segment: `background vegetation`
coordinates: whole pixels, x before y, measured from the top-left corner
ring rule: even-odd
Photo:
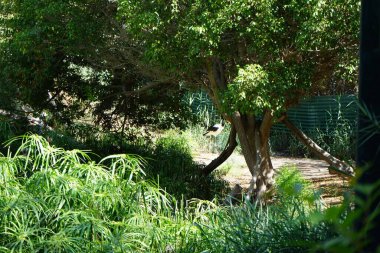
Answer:
[[[275,122],[287,120],[287,111],[305,96],[356,93],[357,89],[360,2],[355,0],[313,1],[295,0],[168,1],[50,0],[0,0],[0,142],[0,252],[283,252],[363,252],[372,242],[368,235],[378,219],[379,184],[355,185],[354,190],[367,201],[346,194],[343,205],[326,209],[318,195],[294,168],[283,168],[272,181],[269,147],[274,154],[286,145],[291,155],[310,155],[294,139],[274,134],[269,138],[270,129]],[[192,160],[195,152],[225,152],[228,140],[236,140],[236,134],[241,145],[239,151],[245,156],[256,189],[263,189],[261,201],[252,201],[244,194],[237,194],[233,206],[225,201],[230,189],[220,176],[224,171],[216,171],[205,177],[201,167]],[[352,133],[356,127],[339,115],[332,115],[326,131],[317,130],[310,134],[324,150],[345,161],[352,158]],[[222,118],[228,123],[223,134],[213,138],[202,136],[206,127],[219,122]],[[367,129],[369,138],[379,133],[378,118],[363,106],[366,118],[373,124]],[[207,92],[214,106],[201,106]],[[353,231],[359,221],[362,227]]]

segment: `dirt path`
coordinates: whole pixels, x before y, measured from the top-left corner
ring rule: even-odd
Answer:
[[[272,162],[275,170],[278,171],[281,167],[288,166],[294,166],[298,168],[305,179],[310,180],[313,184],[314,189],[322,191],[322,198],[327,205],[333,205],[341,202],[343,193],[348,188],[348,182],[340,177],[329,173],[327,163],[321,160],[302,158],[294,158],[274,156],[272,158]],[[223,178],[232,186],[239,183],[244,189],[248,188],[251,177],[249,170],[246,166],[244,158],[242,155],[234,153],[220,168],[221,169],[225,168],[230,170]],[[217,154],[207,153],[201,153],[193,157],[195,161],[202,164],[207,164],[217,157]]]

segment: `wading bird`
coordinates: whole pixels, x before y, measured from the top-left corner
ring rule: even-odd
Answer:
[[[216,124],[208,128],[204,134],[202,135],[207,136],[216,136],[220,134],[224,128],[224,123],[223,120],[220,124]]]

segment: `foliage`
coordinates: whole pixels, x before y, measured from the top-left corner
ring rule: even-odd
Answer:
[[[35,1],[1,1],[1,25],[4,30],[4,39],[0,44],[1,65],[0,79],[1,91],[6,99],[2,100],[1,107],[11,110],[18,106],[20,101],[31,106],[36,109],[46,108],[63,111],[66,106],[71,105],[73,110],[65,112],[73,116],[81,106],[75,98],[84,98],[91,97],[93,92],[90,88],[101,76],[94,76],[94,79],[85,81],[76,71],[75,66],[84,66],[90,56],[94,56],[94,47],[101,47],[104,40],[98,35],[106,31],[107,23],[107,14],[110,10],[107,6],[107,1],[89,1],[78,1],[71,3],[67,1],[45,1],[36,3]],[[54,104],[52,99],[48,96],[54,96]]]
[[[6,117],[4,117],[0,115],[0,141],[1,143],[13,137],[15,130],[13,125],[11,121],[11,120]]]
[[[269,156],[268,147],[268,137],[273,122],[283,120],[287,110],[299,102],[302,96],[308,96],[322,91],[327,83],[335,83],[334,76],[340,64],[354,76],[357,72],[349,65],[354,62],[349,60],[355,58],[358,45],[358,22],[346,23],[335,15],[327,15],[343,8],[355,18],[359,18],[359,2],[355,0],[341,1],[333,5],[332,12],[325,12],[330,6],[321,1],[285,0],[273,0],[251,1],[242,0],[224,1],[205,1],[201,0],[177,1],[170,4],[160,1],[150,1],[142,3],[140,1],[120,0],[118,10],[119,18],[123,23],[130,38],[143,49],[142,59],[151,64],[157,64],[169,73],[186,82],[202,85],[207,90],[216,106],[225,119],[233,123],[243,147],[242,151],[252,174],[263,175],[256,183],[270,186],[270,173],[264,173],[265,168],[270,170],[269,162],[258,165],[258,159],[249,159],[255,156]],[[347,41],[342,50],[333,49],[329,40],[331,35],[340,34],[342,40]],[[332,29],[327,36],[319,32],[320,40],[309,40],[324,22]],[[263,148],[258,147],[253,140],[258,130]],[[347,82],[350,90],[357,82]],[[256,191],[270,188],[257,186]],[[264,124],[260,125],[259,118],[264,119]],[[253,125],[258,128],[248,130]],[[262,195],[255,192],[256,197]],[[346,30],[345,25],[351,26]]]
[[[318,250],[320,250],[337,253],[344,252],[352,253],[357,252],[365,252],[368,245],[376,245],[372,252],[379,252],[380,248],[376,237],[375,241],[370,241],[368,234],[375,227],[380,216],[380,211],[378,203],[380,181],[378,180],[372,184],[363,185],[356,182],[353,187],[356,195],[355,197],[352,193],[346,193],[343,204],[339,206],[331,207],[323,213],[315,214],[313,219],[315,223],[326,222],[332,223],[335,228],[333,229],[338,232],[339,236],[333,239],[326,240],[326,241],[318,246]],[[359,223],[362,224],[360,231],[357,229]],[[366,219],[362,219],[363,216],[369,217]]]
[[[128,136],[122,136],[118,133],[101,131],[96,127],[84,124],[76,124],[64,129],[66,131],[50,131],[44,132],[44,136],[48,139],[50,143],[67,149],[81,149],[92,150],[88,155],[93,160],[99,162],[102,157],[117,153],[132,153],[146,158],[146,162],[145,171],[148,178],[159,183],[160,187],[179,199],[183,198],[188,199],[194,198],[211,199],[218,195],[222,196],[227,194],[228,188],[226,182],[217,175],[211,175],[205,178],[201,173],[201,166],[195,163],[192,158],[194,146],[190,143],[196,144],[191,138],[196,138],[199,136],[191,136],[189,130],[185,132],[174,130],[163,132],[161,137],[157,132],[155,136],[134,136],[133,139]],[[16,145],[12,145],[10,149],[15,150]],[[200,134],[209,144],[211,142]],[[149,138],[155,138],[154,141]]]
[[[217,110],[213,104],[210,98],[204,90],[200,90],[196,92],[189,91],[184,94],[182,102],[191,109],[191,111],[195,118],[195,123],[198,123],[205,127],[211,126],[220,120],[220,116]]]
[[[215,124],[221,123],[221,116],[213,104],[210,98],[204,90],[200,90],[199,92],[190,92],[186,93],[183,99],[183,103],[190,108],[195,119],[191,124],[187,125],[186,129],[181,132],[181,135],[185,137],[191,149],[193,154],[197,152],[219,153],[223,151],[225,147],[229,136],[230,126],[227,122],[223,130],[219,135],[215,137],[205,136],[203,135],[206,131],[207,128]]]
[[[119,15],[124,21],[128,32],[145,50],[145,59],[150,62],[156,62],[186,79],[190,72],[196,74],[200,66],[205,66],[205,62],[213,57],[219,58],[224,65],[225,77],[230,85],[228,97],[233,101],[243,101],[245,96],[251,98],[258,94],[263,97],[245,101],[245,105],[238,105],[237,109],[258,111],[265,107],[276,111],[285,109],[296,102],[300,95],[307,93],[307,88],[313,86],[312,92],[324,90],[328,83],[338,83],[345,67],[353,78],[358,68],[353,68],[351,59],[356,58],[356,49],[358,38],[359,1],[336,1],[332,6],[322,1],[276,1],[272,0],[260,1],[204,1],[194,0],[189,2],[174,1],[170,6],[160,1],[146,2],[142,4],[138,1],[120,1]],[[341,50],[334,48],[340,39],[346,41]],[[355,85],[352,78],[344,83],[351,88]],[[343,20],[340,15],[342,11],[351,17],[347,20]],[[203,79],[199,76],[189,75],[193,78]],[[335,72],[339,72],[339,76],[334,78]],[[330,89],[331,94],[338,91]],[[323,64],[323,69],[317,66]],[[330,31],[337,31],[338,35]]]
[[[263,109],[270,107],[270,102],[264,97],[267,97],[267,93],[261,95],[260,91],[264,90],[270,92],[266,89],[264,87],[269,85],[268,75],[263,69],[260,65],[247,65],[243,68],[239,69],[237,77],[234,80],[229,86],[228,92],[226,95],[227,101],[225,106],[228,108],[230,107],[232,111],[240,111],[244,113],[255,112],[255,114],[262,113]]]
[[[18,114],[41,112],[42,110],[49,111],[53,116],[55,123],[73,123],[74,119],[86,116],[86,120],[96,121],[106,128],[115,130],[138,125],[147,125],[165,129],[175,126],[184,128],[188,123],[189,109],[180,103],[184,91],[177,82],[161,81],[157,87],[140,92],[140,88],[147,83],[154,83],[157,77],[147,64],[141,65],[137,60],[138,51],[124,34],[122,24],[116,20],[117,2],[105,0],[65,1],[52,0],[36,3],[32,1],[11,1],[1,0],[0,11],[0,94],[3,98],[0,102],[0,108]]]
[[[192,149],[193,154],[200,153],[219,153],[223,151],[225,147],[228,140],[230,128],[228,124],[219,135],[215,136],[206,136],[202,135],[206,132],[206,128],[202,125],[196,124],[198,125],[190,125],[186,130],[181,133],[187,139],[188,143]]]
[[[239,111],[243,113],[253,113],[256,115],[262,115],[265,110],[266,109],[270,108],[279,113],[286,111],[287,101],[297,100],[299,95],[297,89],[308,88],[308,77],[304,75],[303,81],[305,86],[297,84],[298,75],[302,74],[302,69],[297,68],[297,64],[291,65],[285,67],[278,63],[270,63],[263,66],[257,64],[251,65],[246,65],[242,68],[238,68],[238,73],[235,79],[228,85],[228,89],[225,95],[225,99],[224,104],[225,110],[230,112],[235,111]]]
[[[46,140],[36,135],[21,137],[22,144],[14,156],[1,157],[2,182],[0,190],[1,204],[1,213],[0,224],[2,236],[0,240],[4,250],[27,252],[47,251],[62,252],[101,252],[106,250],[121,251],[143,251],[149,247],[146,236],[152,220],[142,218],[146,215],[160,215],[171,209],[168,196],[149,182],[143,180],[141,166],[141,158],[128,155],[116,155],[105,158],[99,163],[93,163],[85,152],[78,150],[67,151],[49,145]],[[111,162],[108,170],[104,165],[107,161]],[[16,137],[12,142],[21,139]]]
[[[224,210],[219,212],[215,212],[210,220],[210,224],[198,224],[203,236],[202,243],[206,245],[206,252],[304,252],[311,251],[319,245],[323,241],[337,236],[329,222],[314,223],[313,216],[310,211],[322,212],[320,210],[305,208],[295,195],[295,198],[285,199],[280,199],[276,205],[266,206],[261,206],[249,203],[239,207]]]
[[[307,204],[314,204],[317,199],[317,195],[313,191],[311,187],[311,183],[302,177],[301,173],[297,168],[293,167],[282,167],[276,176],[276,198],[280,198],[289,199],[295,198],[301,202],[304,202],[303,205],[307,206]]]
[[[211,199],[217,196],[223,197],[227,193],[228,189],[227,183],[217,175],[211,175],[207,177],[203,176],[201,172],[201,167],[193,161],[192,154],[188,141],[189,139],[181,135],[168,131],[166,135],[158,139],[155,144],[155,149],[152,157],[152,161],[147,171],[148,175],[155,179],[157,176],[161,187],[179,199],[181,198],[188,199],[192,198]]]
[[[325,224],[311,225],[302,207],[288,201],[286,205],[280,204],[281,209],[256,206],[248,203],[240,207],[220,207],[212,202],[193,199],[187,202],[177,201],[150,181],[145,180],[142,168],[146,163],[141,157],[130,155],[112,155],[102,159],[99,163],[91,161],[87,153],[80,150],[66,150],[49,145],[45,139],[35,134],[14,138],[9,144],[21,141],[21,145],[15,154],[0,157],[0,215],[0,243],[4,252],[14,251],[27,252],[49,251],[60,252],[163,252],[169,249],[180,252],[240,252],[251,249],[276,251],[282,249],[309,249],[317,242],[333,235]],[[299,212],[294,216],[293,208],[297,208]],[[274,242],[272,238],[283,238]]]

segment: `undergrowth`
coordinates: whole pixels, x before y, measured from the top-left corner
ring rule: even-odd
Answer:
[[[12,139],[9,145],[19,145],[15,152],[0,156],[0,252],[217,252],[304,252],[312,249],[320,242],[336,235],[327,222],[313,223],[310,215],[314,212],[322,212],[317,207],[311,209],[299,204],[296,195],[285,191],[276,204],[265,206],[245,202],[240,206],[222,206],[216,201],[193,199],[187,201],[176,199],[159,187],[154,181],[147,179],[144,169],[148,162],[140,156],[123,154],[106,156],[95,163],[86,152],[78,149],[67,150],[50,145],[47,140],[37,135],[27,135]],[[164,139],[161,145],[178,145]],[[160,153],[161,157],[168,155]]]
[[[228,191],[228,185],[219,175],[215,174],[206,177],[202,175],[201,171],[202,167],[194,162],[192,157],[193,151],[193,147],[190,136],[183,132],[174,130],[170,130],[150,138],[142,138],[142,137],[131,139],[127,136],[123,136],[119,133],[106,132],[102,132],[96,127],[84,124],[75,124],[62,131],[57,130],[53,131],[44,131],[43,134],[50,145],[58,146],[67,149],[79,149],[92,150],[87,154],[94,162],[99,162],[102,157],[117,153],[129,153],[136,154],[145,158],[146,162],[145,171],[147,178],[158,183],[160,187],[179,199],[183,198],[185,199],[198,198],[211,200],[217,194],[222,198]],[[16,145],[11,145],[10,150],[16,152],[17,143]]]

